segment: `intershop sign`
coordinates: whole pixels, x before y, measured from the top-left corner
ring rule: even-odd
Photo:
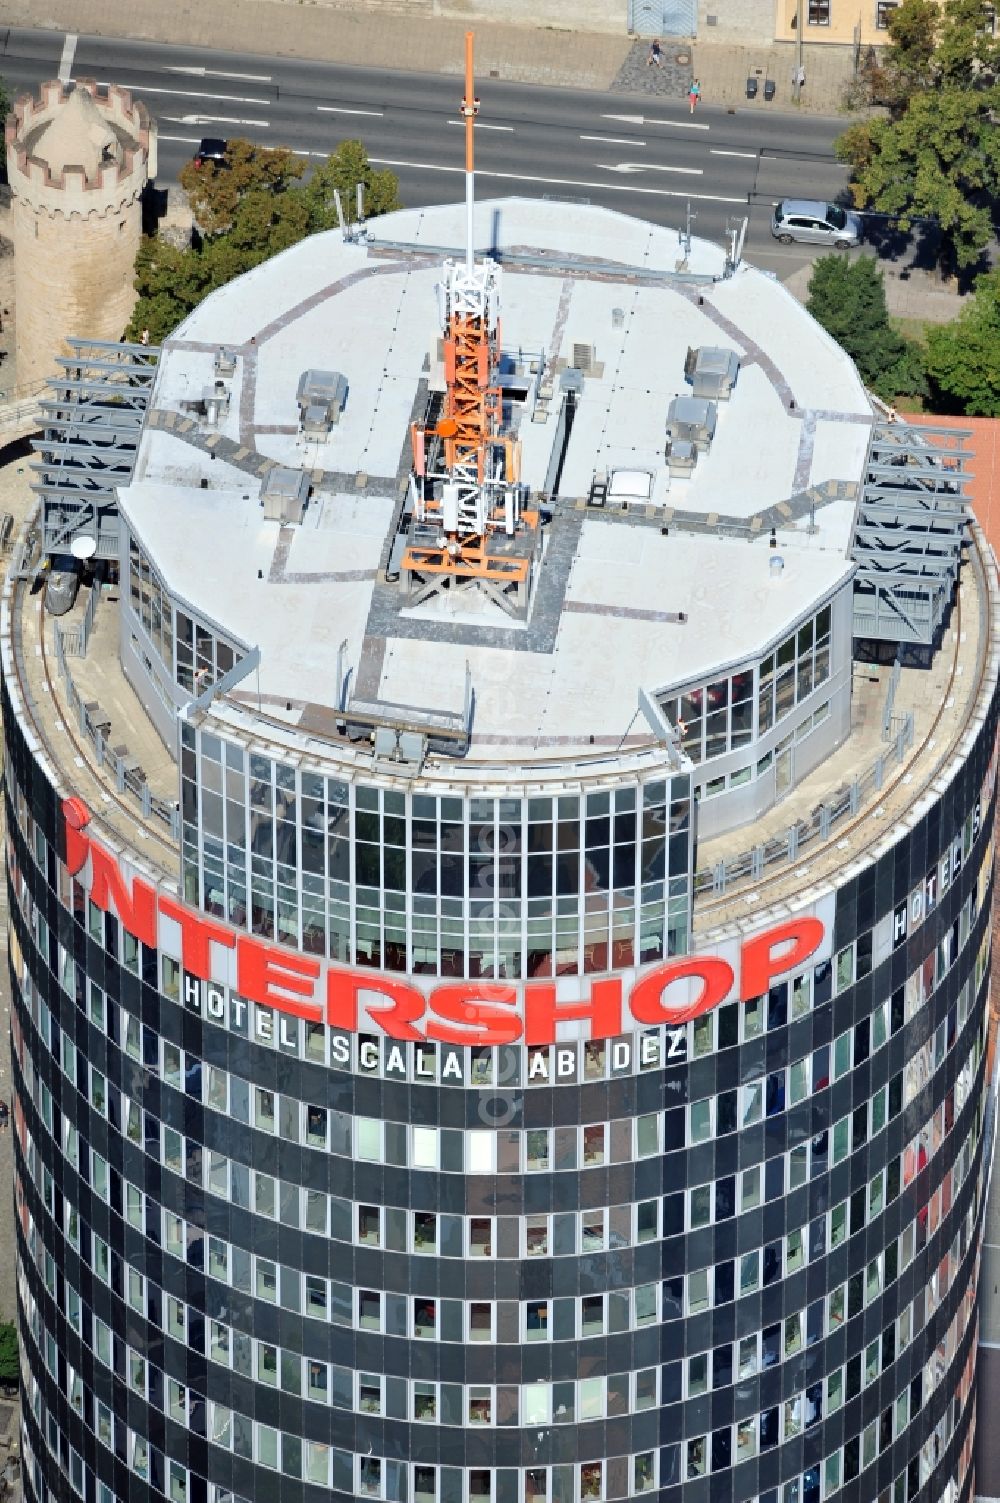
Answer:
[[[67,870],[85,886],[95,907],[112,914],[144,945],[178,957],[187,976],[234,989],[247,1002],[349,1033],[379,1031],[390,1039],[478,1047],[521,1042],[532,1048],[570,1039],[612,1039],[637,1027],[677,1027],[729,1000],[746,1001],[766,993],[776,981],[807,963],[829,958],[832,925],[813,914],[798,915],[747,937],[726,942],[724,954],[680,956],[644,969],[584,978],[575,975],[523,981],[438,980],[346,967],[248,934],[187,905],[130,870],[89,832],[90,812],[83,800],[69,797],[62,804]]]

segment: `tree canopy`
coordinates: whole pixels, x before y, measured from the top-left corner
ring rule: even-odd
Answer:
[[[229,281],[313,233],[338,225],[333,190],[340,188],[346,218],[354,220],[357,182],[365,184],[365,213],[368,218],[400,208],[397,179],[391,171],[372,168],[362,142],[347,140],[305,180],[302,160],[286,149],[268,149],[240,140],[229,142],[226,166],[188,164],[181,172],[181,183],[188,192],[202,236],[200,245],[181,251],[154,238],[144,239],[137,256],[134,276],[139,297],[128,332],[130,338],[138,339],[147,331],[153,343],[161,342],[204,297]]]
[[[889,322],[882,272],[872,257],[862,256],[852,262],[839,255],[831,254],[816,259],[810,281],[807,305],[808,310],[854,360],[864,383],[885,400],[892,401],[901,395],[921,394],[925,388],[919,352]]]
[[[888,116],[856,122],[837,140],[837,154],[852,166],[855,203],[894,216],[905,231],[919,218],[936,222],[942,234],[945,252],[962,268],[973,266],[993,236],[993,208],[1000,191],[1000,131],[995,123],[1000,105],[1000,45],[992,38],[991,7],[983,0],[946,0],[942,7],[930,0],[904,0],[889,19],[890,41],[876,87],[890,110]]]
[[[305,174],[306,162],[288,148],[265,148],[244,139],[235,139],[228,142],[225,163],[190,161],[180,172],[180,182],[188,196],[196,222],[206,235],[229,231],[244,200],[250,195],[265,191],[277,196]]]
[[[1000,417],[1000,268],[978,277],[974,295],[957,319],[929,331],[927,338],[926,365],[936,406],[947,410],[982,416]]]
[[[16,1384],[19,1380],[19,1348],[16,1325],[12,1322],[0,1323],[0,1384]]]

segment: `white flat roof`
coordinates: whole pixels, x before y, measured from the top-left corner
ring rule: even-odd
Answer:
[[[337,232],[312,237],[206,299],[165,346],[133,482],[122,495],[122,509],[170,588],[225,630],[261,650],[260,693],[293,725],[308,707],[336,705],[336,649],[347,640],[347,665],[368,664],[364,697],[460,712],[467,664],[475,691],[474,748],[516,760],[618,742],[635,715],[640,690],[689,680],[760,651],[850,577],[847,545],[872,417],[853,364],[774,279],[745,265],[723,279],[723,252],[707,242],[693,241],[685,279],[677,279],[677,233],[580,204],[506,200],[477,205],[477,238],[500,226],[502,347],[507,366],[528,372],[533,357],[553,374],[557,395],[545,422],[528,401],[521,412],[522,478],[535,493],[544,489],[553,458],[561,363],[574,364],[574,343],[593,347],[593,362],[578,403],[529,619],[520,625],[482,596],[461,594],[406,611],[380,569],[409,462],[408,426],[436,369],[441,247],[458,252],[465,216],[460,206],[406,211],[375,222],[378,245],[344,244]],[[742,368],[730,401],[719,403],[716,436],[689,479],[671,477],[664,458],[665,423],[671,398],[691,392],[683,371],[688,348],[708,345],[737,350]],[[297,385],[303,370],[340,371],[349,385],[345,408],[329,439],[305,441],[298,432]],[[265,520],[259,493],[267,461],[312,471],[315,487],[300,528]],[[596,471],[649,471],[651,501],[624,515],[593,514],[582,505]],[[191,405],[212,382],[217,347],[233,346],[238,357],[228,414],[214,431],[192,417]],[[777,577],[770,569],[772,525],[786,566]]]

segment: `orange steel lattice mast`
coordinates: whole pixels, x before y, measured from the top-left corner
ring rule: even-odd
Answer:
[[[494,376],[499,351],[499,264],[487,257],[477,266],[474,253],[474,130],[480,104],[474,93],[474,39],[471,30],[465,38],[465,90],[461,108],[465,124],[466,238],[464,263],[449,260],[444,266],[443,297],[445,395],[440,418],[433,427],[413,424],[415,518],[420,525],[430,524],[440,529],[434,540],[413,540],[404,552],[402,570],[406,578],[479,580],[499,585],[524,587],[531,568],[526,559],[496,556],[488,547],[489,536],[502,532],[512,537],[520,524],[536,525],[535,515],[520,512],[519,444],[501,436],[502,396]],[[427,470],[428,440],[439,439],[443,469]]]

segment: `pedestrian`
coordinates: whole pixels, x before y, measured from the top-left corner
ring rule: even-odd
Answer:
[[[663,61],[661,45],[659,39],[655,39],[651,42],[647,58],[647,66],[653,66],[662,67]]]
[[[701,96],[701,88],[699,80],[696,77],[691,83],[688,95],[690,108],[690,113],[693,114]]]

